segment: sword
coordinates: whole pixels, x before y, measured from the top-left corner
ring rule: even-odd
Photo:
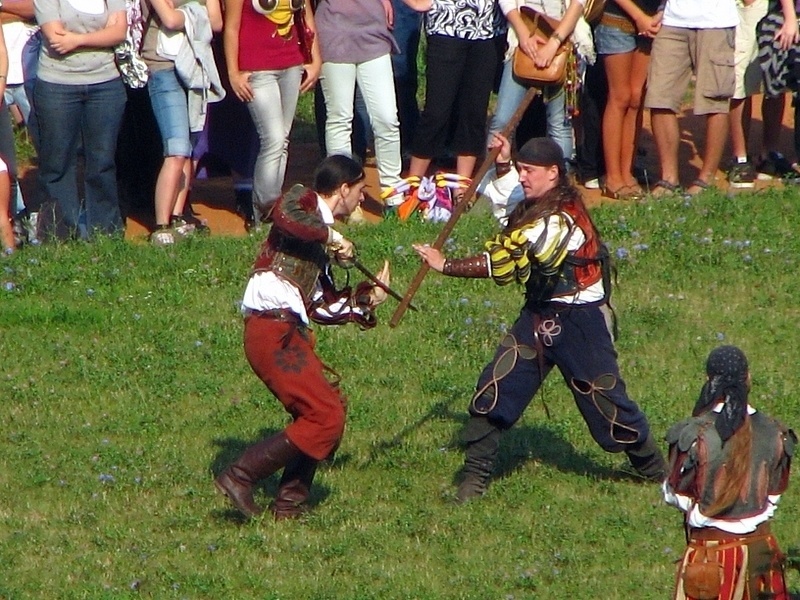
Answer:
[[[360,262],[356,257],[346,259],[346,262],[350,263],[364,275],[374,284],[396,300],[402,302],[404,297],[392,289],[383,282]],[[416,307],[409,303],[408,307],[412,310],[417,311]]]

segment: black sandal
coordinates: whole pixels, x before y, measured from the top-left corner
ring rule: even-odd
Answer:
[[[682,191],[680,184],[674,183],[673,183],[663,179],[657,181],[650,191],[650,195],[656,198],[680,195]]]
[[[701,193],[714,187],[713,185],[709,183],[698,178],[694,180],[691,184],[689,190],[693,187],[699,188],[700,190],[693,193],[689,193],[687,189],[687,194],[691,196],[697,195]]]

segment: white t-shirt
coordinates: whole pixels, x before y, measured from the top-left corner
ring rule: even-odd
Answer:
[[[735,0],[667,0],[664,13],[662,24],[666,26],[699,29],[712,29],[734,27],[740,22]]]

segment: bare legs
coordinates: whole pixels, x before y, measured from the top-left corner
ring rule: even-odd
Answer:
[[[661,176],[663,180],[675,185],[679,184],[678,152],[680,140],[680,134],[677,114],[668,109],[651,109],[651,116],[652,126],[661,165]],[[703,162],[698,179],[708,184],[713,183],[721,158],[726,141],[728,130],[728,113],[714,113],[706,115],[706,138],[703,156]],[[699,191],[698,186],[690,186],[687,191],[694,194]]]
[[[633,174],[633,165],[638,137],[642,122],[642,104],[649,60],[649,53],[637,49],[633,52],[613,55],[605,55],[603,58],[609,85],[608,100],[603,118],[603,143],[606,172],[605,186],[608,190],[617,191],[626,187],[638,188],[638,183]]]

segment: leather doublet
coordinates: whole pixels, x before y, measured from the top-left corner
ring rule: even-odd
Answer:
[[[327,235],[327,227],[323,222],[317,211],[316,196],[313,191],[293,189],[279,201],[273,212],[273,224],[253,267],[253,273],[270,271],[293,284],[299,289],[308,308],[320,274],[326,269],[329,261],[324,243],[318,241]],[[302,239],[290,234],[284,227],[294,230],[312,239]]]

